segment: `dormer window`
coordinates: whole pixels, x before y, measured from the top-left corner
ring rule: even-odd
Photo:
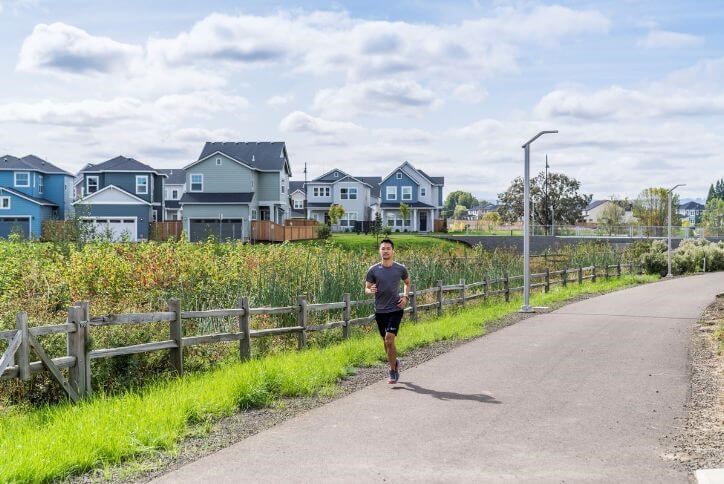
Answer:
[[[220,158],[216,158],[216,164],[217,166],[221,166],[222,164],[222,158],[218,157]]]
[[[30,187],[30,172],[14,172],[14,187]]]
[[[135,194],[148,194],[148,175],[136,175],[135,180]]]
[[[396,180],[397,179],[399,180],[403,178],[402,173],[403,172],[397,172],[396,176]]]

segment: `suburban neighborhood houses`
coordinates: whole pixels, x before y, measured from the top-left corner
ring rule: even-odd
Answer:
[[[178,222],[189,241],[202,241],[213,235],[219,239],[249,240],[252,236],[252,221],[263,221],[282,225],[293,219],[306,219],[330,225],[333,231],[367,230],[377,216],[391,231],[432,232],[441,221],[444,177],[430,176],[406,161],[384,176],[356,176],[336,168],[308,182],[291,180],[292,171],[286,144],[282,142],[206,142],[197,160],[182,167],[170,169],[158,169],[134,158],[119,156],[97,163],[88,163],[75,176],[33,155],[19,158],[9,155],[3,156],[0,171],[0,238],[15,232],[25,237],[41,238],[43,221],[77,218],[92,229],[92,233],[104,235],[114,240],[140,241],[152,238],[151,223]],[[329,212],[333,205],[340,205],[345,211],[338,220],[331,219]]]

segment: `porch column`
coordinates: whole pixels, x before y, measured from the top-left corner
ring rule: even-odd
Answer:
[[[417,209],[413,208],[412,211],[412,216],[411,231],[416,232],[418,231],[418,214]]]

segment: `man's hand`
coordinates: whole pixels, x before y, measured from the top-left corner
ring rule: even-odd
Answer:
[[[377,292],[377,286],[376,284],[372,284],[368,286],[367,291],[370,294],[376,294]]]
[[[406,296],[402,296],[399,300],[398,304],[396,305],[400,308],[403,309],[406,307],[407,303],[407,298]]]

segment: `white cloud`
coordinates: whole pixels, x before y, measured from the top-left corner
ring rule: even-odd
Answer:
[[[488,92],[480,86],[474,83],[466,83],[460,85],[453,90],[453,97],[459,100],[474,104],[482,103],[488,96]]]
[[[58,74],[105,74],[127,70],[132,62],[139,59],[143,53],[143,49],[139,46],[117,42],[107,37],[93,36],[81,29],[58,22],[51,24],[38,24],[33,30],[32,34],[24,40],[20,51],[17,69],[22,71],[39,72],[46,72]]]
[[[381,116],[420,114],[424,113],[439,106],[441,102],[431,90],[425,88],[413,80],[375,80],[349,84],[337,89],[322,89],[316,95],[314,101],[314,108],[325,115],[336,117],[351,117],[361,114]]]
[[[352,134],[361,132],[362,128],[353,123],[326,120],[322,118],[312,116],[306,113],[299,111],[294,111],[286,116],[280,123],[279,127],[282,132],[298,132],[316,135],[327,139],[332,138],[339,139],[343,136],[348,136]]]
[[[286,105],[290,103],[294,100],[294,95],[288,95],[284,96],[280,95],[276,95],[267,99],[266,103],[270,106],[279,107],[277,106],[282,106]]]
[[[703,38],[699,36],[689,34],[670,31],[658,30],[651,30],[647,35],[638,41],[638,45],[647,49],[657,49],[662,48],[667,49],[693,47],[700,45],[704,42]]]

